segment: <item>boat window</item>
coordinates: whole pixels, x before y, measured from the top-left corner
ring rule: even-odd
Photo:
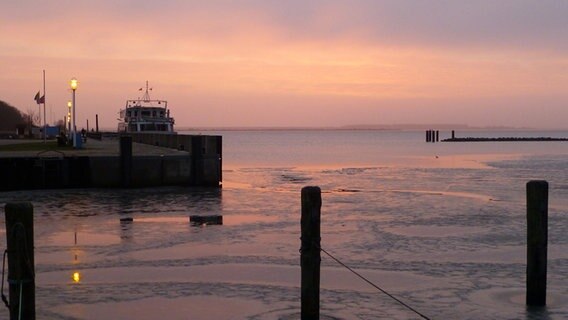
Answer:
[[[150,111],[141,111],[141,115],[144,116],[150,116]]]

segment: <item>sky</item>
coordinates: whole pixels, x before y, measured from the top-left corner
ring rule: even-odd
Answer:
[[[166,100],[178,127],[323,127],[366,124],[373,125],[454,123],[475,126],[499,126],[568,129],[568,0],[479,0],[473,1],[435,0],[285,0],[196,1],[190,0],[73,0],[3,1],[0,12],[0,98],[24,112],[40,110],[33,99],[37,91],[43,91],[42,73],[45,69],[47,117],[49,123],[64,118],[71,95],[69,80],[75,76],[79,82],[76,97],[77,127],[86,127],[87,118],[92,128],[98,113],[100,127],[115,130],[119,111],[127,100],[141,97],[139,89],[149,80],[152,98]]]

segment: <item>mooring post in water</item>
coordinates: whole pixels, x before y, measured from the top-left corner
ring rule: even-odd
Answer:
[[[131,183],[132,169],[132,137],[128,136],[120,136],[120,157],[121,183],[123,187],[129,187]]]
[[[321,199],[321,188],[313,186],[308,186],[301,189],[301,288],[301,320],[315,320],[319,319],[319,299],[320,277],[320,264],[321,260],[320,249],[320,220],[322,200]]]
[[[204,146],[203,142],[204,138],[201,136],[191,136],[191,153],[192,165],[191,169],[192,185],[202,185],[203,181],[204,154]]]
[[[7,203],[5,206],[5,217],[7,244],[8,266],[9,301],[10,320],[22,319],[35,319],[35,289],[34,252],[33,211],[33,206],[28,202],[23,203]]]
[[[531,306],[546,306],[547,267],[547,248],[548,226],[548,183],[545,181],[529,181],[526,186],[527,196],[527,253],[526,286],[526,305]]]

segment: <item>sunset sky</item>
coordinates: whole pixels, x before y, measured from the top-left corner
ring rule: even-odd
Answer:
[[[98,113],[101,127],[115,130],[119,109],[124,107],[125,100],[140,97],[139,89],[148,80],[153,88],[152,98],[167,99],[178,127],[309,126],[336,126],[362,124],[455,123],[476,126],[506,126],[568,129],[568,0],[440,1],[416,0],[400,1],[269,0],[217,1],[157,0],[41,1],[3,1],[0,12],[0,98],[23,111],[39,109],[32,97],[42,88],[42,70],[46,71],[46,96],[48,120],[64,119],[71,94],[68,82],[74,76],[80,81],[77,96],[77,126],[84,127],[87,118],[92,126]]]

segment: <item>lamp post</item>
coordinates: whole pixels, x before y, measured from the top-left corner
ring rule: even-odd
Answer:
[[[72,90],[72,135],[73,147],[75,148],[77,147],[76,134],[76,115],[75,111],[76,107],[75,94],[77,87],[78,82],[76,78],[72,78],[70,81],[70,86]]]
[[[71,112],[72,102],[70,101],[69,100],[67,104],[68,108],[67,120],[68,136],[71,132]]]

